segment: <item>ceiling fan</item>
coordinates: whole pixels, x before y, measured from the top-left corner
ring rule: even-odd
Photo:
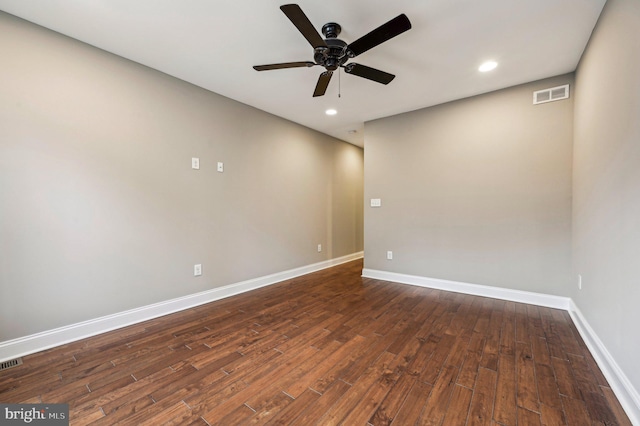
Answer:
[[[307,40],[314,49],[314,61],[292,62],[254,66],[254,70],[261,71],[301,67],[323,66],[326,70],[320,75],[313,94],[314,97],[324,95],[331,79],[333,72],[342,67],[346,73],[387,85],[396,76],[380,70],[356,63],[347,63],[347,61],[387,41],[411,28],[411,23],[405,14],[401,14],[349,44],[337,38],[341,31],[341,26],[333,21],[322,26],[323,39],[299,6],[295,4],[287,4],[280,7],[283,12]]]

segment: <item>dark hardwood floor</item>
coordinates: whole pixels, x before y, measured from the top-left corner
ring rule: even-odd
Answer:
[[[114,425],[204,424],[389,425],[490,425],[626,425],[630,423],[565,311],[361,278],[362,261],[354,262],[25,357],[23,365],[0,373],[0,403],[69,403],[71,424]]]

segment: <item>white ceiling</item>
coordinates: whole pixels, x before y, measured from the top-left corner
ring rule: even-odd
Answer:
[[[279,8],[283,0],[0,0],[1,10],[236,100],[360,146],[364,143],[363,124],[367,121],[573,71],[576,67],[606,0],[297,0],[299,5],[319,31],[323,24],[333,21],[343,26],[339,38],[349,43],[401,13],[406,13],[412,24],[412,29],[352,60],[396,75],[396,79],[386,86],[341,72],[341,98],[338,97],[338,76],[334,75],[325,97],[311,98],[321,67],[256,72],[252,65],[313,60],[313,49]],[[478,73],[477,67],[488,58],[499,62],[498,68],[490,73]],[[329,117],[323,113],[328,108],[336,108],[339,114]]]

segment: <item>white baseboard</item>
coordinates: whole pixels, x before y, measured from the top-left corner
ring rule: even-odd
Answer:
[[[396,273],[369,269],[363,269],[362,276],[370,278],[407,284],[455,292],[518,302],[559,309],[568,311],[573,321],[599,367],[602,371],[633,425],[640,425],[640,395],[628,379],[584,317],[571,298],[473,284]]]
[[[363,257],[363,252],[357,252],[349,255],[253,279],[158,303],[74,324],[7,341],[0,342],[0,362],[31,354],[47,349],[141,322],[218,300],[290,279],[358,259]]]
[[[362,276],[364,277],[407,284],[436,289],[505,300],[565,310],[569,310],[571,298],[524,291],[481,285],[423,277],[369,269],[363,269]]]
[[[575,325],[615,394],[633,425],[640,425],[640,395],[628,379],[622,370],[611,355],[574,302],[572,300],[569,312]]]

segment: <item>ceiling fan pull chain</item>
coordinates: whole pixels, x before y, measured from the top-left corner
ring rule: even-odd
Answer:
[[[339,67],[338,72],[339,78],[338,76],[339,82],[339,89],[338,96],[340,99],[341,95],[341,72]]]

